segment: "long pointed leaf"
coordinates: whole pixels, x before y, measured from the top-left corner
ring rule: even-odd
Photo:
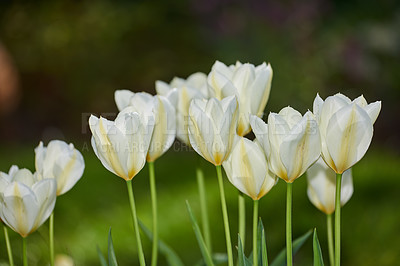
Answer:
[[[159,250],[165,257],[169,266],[184,266],[183,262],[181,260],[175,251],[168,245],[160,239],[159,238],[158,244]],[[153,235],[151,231],[139,220],[139,226],[145,235],[152,241],[153,241]]]
[[[108,266],[107,262],[99,247],[97,245],[97,251],[100,263],[101,266]]]
[[[214,266],[214,264],[211,256],[207,248],[204,240],[201,234],[201,232],[196,219],[191,209],[190,205],[188,201],[186,201],[187,208],[188,210],[192,225],[194,231],[203,257],[206,264],[206,265],[210,266]]]
[[[252,262],[250,262],[248,258],[245,256],[241,239],[239,233],[238,236],[238,266],[252,266]]]
[[[323,258],[321,249],[318,238],[316,228],[314,228],[313,239],[313,265],[316,266],[324,266]]]
[[[109,266],[118,266],[118,264],[116,258],[114,249],[113,244],[111,233],[111,226],[109,230],[108,243],[108,258]]]
[[[261,218],[259,219],[258,228],[258,237],[257,241],[258,241],[257,245],[258,249],[258,260],[260,265],[264,266],[268,266],[267,252],[266,243],[265,232],[263,224]]]
[[[293,255],[297,253],[297,252],[306,241],[311,235],[312,234],[312,230],[310,230],[295,240],[293,242],[293,246],[292,244],[293,250]],[[286,248],[284,248],[277,256],[274,261],[269,265],[271,266],[285,266],[286,262]]]

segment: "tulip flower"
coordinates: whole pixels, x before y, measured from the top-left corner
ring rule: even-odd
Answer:
[[[177,95],[176,100],[173,104],[176,110],[177,138],[182,142],[190,146],[190,141],[188,135],[188,116],[189,108],[190,104],[193,99],[204,99],[208,98],[208,94],[207,90],[206,79],[207,78],[205,74],[200,72],[198,72],[189,76],[186,80],[184,79],[175,77],[169,84],[165,82],[161,81],[156,81],[156,88],[157,94],[164,96],[168,96],[173,89],[177,89]]]
[[[253,265],[258,265],[257,240],[258,201],[262,197],[276,184],[278,180],[276,176],[269,171],[267,161],[263,150],[260,145],[241,136],[240,139],[234,147],[230,156],[223,164],[224,169],[230,182],[239,190],[253,199]]]
[[[142,114],[135,112],[131,112],[128,107],[119,113],[115,121],[110,121],[102,117],[98,118],[92,115],[89,119],[89,124],[92,134],[92,146],[96,155],[100,160],[106,169],[120,177],[126,180],[133,222],[137,241],[140,265],[145,266],[145,260],[139,232],[138,222],[132,186],[132,180],[140,170],[144,167],[146,160],[154,127],[154,117],[152,113],[144,111]]]
[[[177,137],[181,142],[190,147],[190,141],[188,135],[188,124],[189,108],[190,104],[193,99],[208,99],[207,79],[207,75],[200,72],[198,72],[191,75],[186,79],[175,77],[169,84],[162,81],[156,81],[156,90],[159,95],[167,96],[172,90],[177,89],[177,98],[173,105],[175,106],[176,112]],[[201,213],[203,230],[206,244],[210,253],[211,253],[211,236],[207,210],[205,185],[203,171],[198,165],[196,171],[196,176],[199,189]]]
[[[82,154],[76,149],[72,143],[68,145],[67,143],[57,140],[49,141],[48,147],[44,147],[41,141],[35,151],[35,164],[37,173],[39,179],[48,178],[55,178],[57,182],[57,196],[64,194],[71,189],[82,176],[85,166]]]
[[[177,100],[177,89],[171,89],[166,95],[166,97],[159,95],[153,96],[150,94],[144,92],[138,93],[134,93],[128,90],[117,90],[115,93],[115,100],[120,111],[123,112],[132,111],[140,113],[147,109],[154,113],[155,120],[155,124],[147,157],[149,164],[150,188],[152,202],[153,220],[153,237],[152,260],[152,264],[153,266],[157,265],[158,241],[157,214],[157,210],[156,187],[155,180],[154,161],[167,151],[174,142],[176,133],[176,113],[173,105]]]
[[[41,141],[35,151],[35,164],[37,173],[39,179],[48,178],[54,178],[57,183],[57,196],[64,194],[72,188],[82,176],[85,166],[82,154],[76,149],[72,143],[68,145],[67,143],[59,140],[54,140],[49,142],[48,146],[44,147]],[[50,239],[50,265],[54,266],[54,213],[52,213],[50,217],[49,233]]]
[[[341,188],[342,174],[348,169],[358,162],[365,154],[371,142],[373,134],[373,126],[381,110],[381,101],[368,104],[363,95],[352,101],[347,97],[339,93],[335,95],[328,97],[324,102],[317,93],[313,106],[313,111],[317,119],[321,133],[322,149],[322,156],[324,160],[336,173],[336,188]],[[340,208],[341,198],[341,189],[336,189],[335,202],[335,265],[340,266],[340,219],[341,212]]]
[[[236,130],[238,111],[238,104],[235,96],[230,96],[220,101],[215,98],[207,100],[194,99],[191,103],[189,110],[189,128],[188,130],[190,142],[195,151],[208,161],[216,166],[219,186],[224,223],[229,266],[233,266],[233,259],[229,226],[222,176],[221,165],[229,156],[234,145],[236,137]]]
[[[273,73],[271,66],[265,63],[255,67],[253,64],[243,64],[239,62],[234,65],[227,66],[219,61],[216,61],[207,79],[210,97],[215,97],[219,99],[222,99],[228,96],[235,95],[237,96],[239,103],[239,118],[237,132],[239,136],[243,136],[250,132],[249,114],[250,114],[262,117],[266,105],[269,97]]]
[[[309,111],[303,116],[297,111],[290,107],[284,107],[278,114],[274,113],[270,113],[268,117],[268,125],[257,116],[251,116],[250,119],[251,126],[256,137],[266,154],[269,162],[269,166],[271,171],[287,183],[286,244],[287,242],[287,265],[292,266],[292,231],[291,227],[292,191],[292,183],[306,171],[320,156],[321,151],[320,134],[313,114]]]
[[[316,163],[307,170],[308,187],[307,192],[309,199],[313,205],[327,215],[327,228],[328,236],[329,256],[331,265],[334,265],[333,239],[332,218],[332,214],[335,210],[335,196],[336,184],[335,180],[336,176],[334,171],[326,164],[321,157]],[[353,193],[353,184],[351,170],[350,168],[343,173],[343,182],[341,185],[341,207],[350,199]]]
[[[38,180],[37,174],[32,174],[28,169],[20,169],[16,166],[12,166],[8,174],[0,172],[0,217],[3,222],[16,232],[22,236],[23,240],[23,265],[27,265],[27,260],[26,237],[42,225],[49,217],[53,211],[55,205],[57,185],[55,179],[51,178]]]

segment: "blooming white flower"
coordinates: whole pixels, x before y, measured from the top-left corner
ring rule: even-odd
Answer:
[[[32,174],[28,169],[20,169],[16,166],[12,166],[7,174],[0,171],[0,216],[1,220],[16,232],[25,237],[32,233],[46,221],[53,211],[55,205],[57,184],[54,178],[38,180],[37,174]]]
[[[285,107],[278,113],[270,113],[268,117],[268,124],[256,116],[251,116],[250,121],[254,134],[266,153],[271,171],[288,183],[292,183],[295,179],[299,177],[320,157],[321,151],[320,135],[318,129],[317,123],[314,118],[314,115],[309,111],[303,116],[297,111],[290,107]]]
[[[263,149],[256,143],[241,136],[239,140],[236,144],[227,160],[223,162],[223,166],[229,180],[236,188],[253,199],[254,200],[258,200],[264,196],[277,183],[278,179],[268,168],[268,164]]]
[[[234,145],[235,138],[237,137],[236,132],[236,128],[238,116],[238,110],[237,101],[235,96],[230,96],[220,101],[215,98],[207,100],[194,99],[191,104],[189,110],[189,136],[190,142],[195,151],[208,161],[217,166],[222,164],[222,163],[229,155]]]
[[[373,134],[373,125],[377,118],[381,109],[381,101],[368,104],[363,96],[361,96],[352,101],[347,97],[339,93],[329,97],[324,102],[317,93],[317,95],[314,101],[313,111],[317,119],[321,133],[322,149],[322,156],[325,161],[335,172],[340,174],[350,168],[360,160],[365,154],[371,142]]]
[[[161,81],[156,81],[156,90],[159,95],[168,96],[171,92],[171,90],[177,89],[177,96],[175,101],[171,101],[176,111],[177,134],[177,138],[185,144],[190,146],[190,143],[188,135],[188,120],[189,108],[190,104],[193,99],[204,99],[208,98],[207,85],[206,81],[207,77],[204,73],[198,72],[189,76],[186,80],[184,79],[175,77],[169,84],[165,82]]]
[[[271,66],[268,64],[264,63],[258,66],[249,63],[245,64],[238,62],[234,65],[227,66],[219,61],[216,61],[213,66],[211,71],[208,76],[208,87],[210,97],[214,97],[221,99],[232,95],[236,95],[239,103],[239,120],[237,130],[238,136],[243,136],[250,132],[249,115],[252,114],[261,118],[269,97],[273,73]]]
[[[35,164],[37,173],[39,179],[50,178],[56,179],[57,185],[57,195],[62,195],[71,189],[83,175],[85,164],[82,154],[76,149],[72,143],[69,145],[63,141],[57,140],[53,140],[49,142],[48,147],[44,147],[43,142],[40,142],[38,146],[35,150]]]
[[[326,164],[321,157],[315,164],[310,167],[307,171],[308,186],[307,191],[308,197],[314,206],[326,214],[332,214],[335,210],[336,175],[335,172]],[[353,193],[353,184],[351,168],[343,172],[341,187],[341,206],[345,205],[350,199]]]
[[[147,92],[134,93],[127,90],[117,90],[115,93],[115,100],[121,112],[139,112],[137,113],[145,112],[146,115],[154,115],[155,121],[154,129],[150,144],[149,150],[147,156],[147,161],[151,162],[154,161],[167,151],[174,142],[176,134],[176,114],[173,104],[177,99],[177,89],[172,89],[165,96],[157,95],[153,96]]]
[[[114,121],[110,121],[102,117],[98,118],[92,115],[89,119],[89,124],[92,134],[92,146],[96,155],[100,160],[106,169],[120,177],[126,180],[130,180],[144,167],[154,127],[154,117],[150,115],[142,115],[136,112],[121,112]]]

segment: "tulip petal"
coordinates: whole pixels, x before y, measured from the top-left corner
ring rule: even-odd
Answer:
[[[251,115],[250,118],[250,122],[252,129],[252,130],[260,144],[264,151],[267,157],[267,159],[270,155],[271,150],[268,135],[268,125],[260,118],[255,115]]]
[[[131,97],[135,94],[129,90],[116,90],[114,94],[114,98],[118,109],[120,111],[129,106]]]
[[[36,230],[39,227],[48,219],[52,212],[53,212],[56,200],[56,194],[57,184],[56,180],[52,179],[43,179],[35,184],[32,189],[35,194],[37,203],[39,208],[36,219],[34,220],[34,224],[32,228],[32,231]]]
[[[371,142],[373,133],[373,127],[372,122],[366,111],[356,104],[352,104],[341,109],[334,114],[330,120],[327,128],[326,143],[330,156],[334,163],[334,170],[338,173],[342,173],[351,167],[361,159],[365,154]]]
[[[155,88],[158,95],[162,95],[163,96],[167,95],[170,90],[170,86],[165,82],[158,80],[155,83]]]
[[[317,118],[317,122],[319,123],[321,114],[322,107],[324,103],[324,102],[321,97],[317,94],[314,100],[313,105],[313,113],[316,117]]]
[[[374,124],[381,110],[381,101],[376,101],[378,102],[371,103],[367,105],[364,109],[368,114],[372,122],[372,124]]]

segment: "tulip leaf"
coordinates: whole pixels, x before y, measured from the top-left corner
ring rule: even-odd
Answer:
[[[306,241],[311,235],[312,234],[312,230],[310,230],[295,240],[294,240],[292,245],[293,251],[292,249],[293,255],[297,253],[297,252]],[[271,264],[270,266],[282,266],[286,265],[286,248],[283,248]]]
[[[113,244],[111,232],[111,226],[109,230],[108,243],[108,260],[109,266],[118,266],[118,264],[116,258],[114,249]]]
[[[238,235],[238,266],[252,266],[252,261],[247,258],[244,253],[242,242],[239,233]]]
[[[268,266],[267,250],[266,245],[265,231],[264,228],[261,218],[259,219],[258,230],[258,237],[257,241],[258,241],[257,245],[258,249],[258,255],[259,259],[258,260],[260,265],[264,266]]]
[[[100,263],[101,266],[108,266],[107,262],[99,247],[97,245],[97,251]]]
[[[183,262],[181,260],[177,254],[171,247],[161,240],[159,240],[158,245],[160,253],[162,253],[165,257],[168,264],[168,265],[173,266],[184,266]],[[153,241],[153,235],[151,231],[139,220],[139,225],[143,233],[152,241]]]
[[[313,265],[316,266],[324,266],[323,258],[321,249],[317,234],[316,228],[314,228],[313,239]]]
[[[210,254],[206,246],[205,242],[203,238],[198,224],[194,214],[193,214],[192,210],[188,201],[186,201],[186,203],[189,214],[193,229],[195,233],[200,249],[201,252],[205,263],[209,266],[213,266],[215,264],[214,263]]]

